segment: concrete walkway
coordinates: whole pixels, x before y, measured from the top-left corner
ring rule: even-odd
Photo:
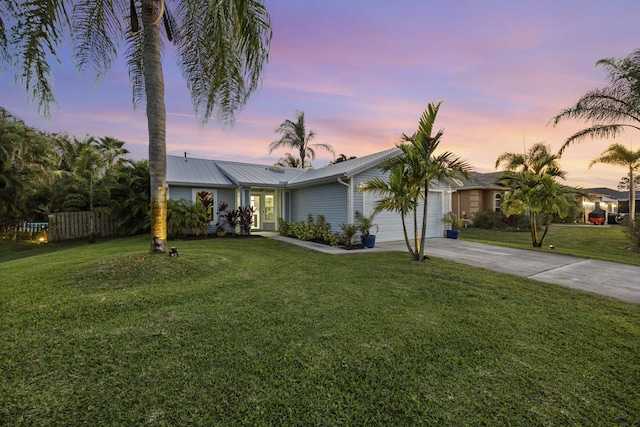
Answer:
[[[429,256],[445,259],[464,264],[565,286],[612,297],[629,302],[640,304],[640,267],[610,262],[537,251],[511,248],[444,238],[427,239],[425,252]],[[404,241],[380,243],[375,248],[369,249],[346,251],[341,249],[315,243],[301,241],[276,235],[266,234],[264,236],[326,253],[348,255],[360,253],[376,253],[394,251],[408,252]]]

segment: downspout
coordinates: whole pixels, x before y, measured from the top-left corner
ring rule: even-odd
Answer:
[[[353,177],[351,178],[349,183],[342,181],[342,177],[338,177],[337,181],[348,188],[347,193],[348,196],[347,199],[348,210],[347,215],[347,224],[353,224],[353,194],[352,190],[353,182]]]

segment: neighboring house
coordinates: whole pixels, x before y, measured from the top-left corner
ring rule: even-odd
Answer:
[[[215,208],[221,200],[229,204],[229,210],[242,206],[254,206],[256,210],[253,225],[253,230],[277,231],[279,217],[291,222],[305,221],[310,213],[315,220],[321,213],[331,225],[332,231],[340,231],[340,224],[354,223],[355,212],[360,211],[367,215],[372,212],[377,198],[375,194],[360,191],[361,184],[375,177],[385,180],[389,177],[378,168],[380,161],[401,155],[400,149],[395,148],[316,169],[303,169],[215,160],[210,160],[173,156],[167,156],[167,174],[168,198],[174,200],[183,199],[197,203],[198,193],[209,192],[213,201],[213,216],[210,230],[214,230],[218,220]],[[444,233],[443,214],[451,210],[451,192],[454,188],[448,183],[438,183],[429,193],[427,237],[442,237]],[[383,211],[374,218],[378,228],[376,240],[380,242],[404,239],[400,213]],[[406,217],[406,222],[412,234],[412,217]]]
[[[587,222],[589,212],[599,209],[605,210],[608,214],[629,213],[629,192],[613,190],[608,188],[599,187],[597,188],[585,188],[581,190],[589,195],[586,197],[581,197],[581,201],[583,208],[583,222]],[[640,213],[640,201],[638,198],[638,192],[636,192],[636,213]]]
[[[474,214],[489,210],[497,212],[501,212],[501,207],[504,196],[506,190],[504,186],[495,183],[496,180],[503,172],[481,173],[475,172],[469,175],[469,179],[463,181],[462,186],[456,189],[452,195],[452,212],[458,216],[458,218],[465,220],[471,220]]]
[[[602,209],[611,214],[618,213],[618,201],[622,199],[628,200],[628,192],[622,192],[602,187],[597,188],[585,188],[581,190],[589,196],[580,196],[581,204],[583,208],[583,222],[587,223],[588,214],[593,211],[598,209]]]

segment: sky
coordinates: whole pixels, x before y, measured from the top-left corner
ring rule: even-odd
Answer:
[[[167,116],[167,154],[273,165],[287,150],[268,152],[268,145],[279,136],[274,130],[286,119],[295,120],[297,111],[304,111],[308,130],[316,131],[315,143],[331,144],[337,153],[358,157],[395,147],[403,133],[410,134],[417,130],[418,120],[430,102],[443,101],[435,125],[445,131],[440,147],[469,161],[477,172],[495,172],[495,160],[504,152],[521,152],[542,141],[556,151],[572,133],[587,126],[584,122],[566,121],[554,128],[548,121],[562,109],[572,106],[586,91],[607,85],[605,69],[594,65],[601,58],[624,57],[640,46],[640,2],[634,0],[389,0],[264,0],[272,21],[273,36],[268,63],[260,86],[231,126],[219,124],[213,116],[205,125],[195,116],[189,92],[170,48],[163,57]],[[43,130],[68,133],[79,138],[111,136],[124,141],[134,159],[148,158],[148,136],[144,108],[134,109],[128,75],[122,59],[98,82],[92,74],[78,74],[66,45],[60,48],[60,63],[52,63],[56,100],[50,120],[40,118],[36,104],[30,101],[22,87],[15,84],[11,70],[0,69],[0,105],[32,126]],[[638,150],[640,133],[629,132],[614,140],[586,140],[568,147],[561,160],[561,167],[568,172],[567,185],[616,188],[626,169],[607,165],[587,165],[615,141]],[[332,160],[331,154],[318,149],[314,167],[322,167]]]

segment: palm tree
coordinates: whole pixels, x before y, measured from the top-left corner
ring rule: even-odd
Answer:
[[[306,162],[306,157],[314,161],[316,156],[315,149],[318,148],[328,151],[335,156],[335,152],[331,146],[327,144],[312,144],[311,142],[317,134],[312,129],[307,133],[304,116],[304,112],[298,110],[297,115],[297,121],[286,120],[276,129],[276,133],[282,134],[281,138],[272,142],[269,147],[269,155],[275,150],[284,147],[299,151],[300,162],[298,163],[300,168],[312,168],[311,164]]]
[[[358,158],[355,156],[351,156],[347,157],[346,155],[341,153],[331,162],[328,164],[335,164],[350,160]]]
[[[430,103],[420,118],[417,132],[410,136],[403,134],[401,140],[409,144],[402,143],[397,146],[403,151],[403,155],[383,162],[381,166],[384,170],[389,170],[396,164],[404,164],[406,171],[404,175],[407,196],[411,197],[414,210],[414,237],[415,247],[411,252],[414,260],[421,261],[425,259],[424,250],[426,237],[428,202],[428,193],[435,183],[450,180],[456,180],[464,177],[468,177],[471,167],[469,163],[450,152],[444,152],[436,156],[435,153],[438,149],[444,132],[440,130],[433,134],[433,128],[441,102]],[[422,200],[422,219],[421,228],[418,227],[418,216],[417,208],[420,200]]]
[[[640,150],[635,151],[631,150],[620,144],[612,144],[608,149],[601,153],[599,157],[591,161],[589,165],[590,169],[595,163],[602,163],[612,165],[624,166],[628,168],[629,184],[629,204],[630,218],[632,222],[635,220],[635,183],[634,172],[640,168]]]
[[[414,213],[414,222],[416,217],[415,212],[419,195],[419,191],[416,187],[412,188],[409,185],[408,169],[404,163],[389,164],[388,170],[390,175],[387,182],[378,177],[372,179],[364,183],[363,187],[363,191],[372,191],[383,197],[376,201],[374,208],[374,215],[385,210],[400,213],[402,223],[404,239],[409,252],[414,260],[417,256],[412,247],[409,237],[406,225],[406,216]]]
[[[285,153],[285,155],[276,162],[275,165],[276,166],[290,167],[297,168],[302,168],[302,164],[300,159],[296,157],[295,157],[290,153]]]
[[[109,136],[106,136],[97,140],[97,145],[103,159],[105,170],[105,175],[115,171],[116,167],[129,162],[129,160],[125,157],[129,152],[124,146],[125,142]]]
[[[587,138],[614,138],[622,133],[627,128],[640,130],[640,49],[635,49],[627,58],[607,58],[599,60],[595,65],[605,67],[610,86],[591,90],[581,97],[574,106],[564,109],[549,121],[554,127],[563,120],[576,119],[592,124],[587,128],[579,131],[567,138],[560,150],[560,155],[571,144]]]
[[[219,120],[232,124],[236,112],[246,103],[250,94],[257,88],[268,54],[271,35],[269,14],[260,0],[113,0],[91,1],[7,0],[0,3],[0,60],[17,68],[15,75],[32,98],[39,100],[39,112],[48,117],[50,105],[55,101],[51,83],[51,70],[47,60],[53,55],[65,35],[70,34],[74,42],[74,51],[79,70],[92,69],[99,78],[109,70],[117,55],[119,44],[126,44],[126,57],[133,89],[134,107],[145,102],[149,137],[149,158],[151,201],[151,252],[166,253],[166,117],[163,72],[161,57],[163,37],[175,44],[178,63],[185,77],[197,113],[205,123],[216,109]],[[12,24],[8,29],[3,19]]]
[[[560,168],[559,155],[551,153],[548,145],[541,143],[535,143],[526,154],[514,153],[504,153],[499,156],[496,162],[496,168],[504,163],[504,170],[497,181],[501,183],[507,188],[503,204],[505,215],[529,213],[530,231],[533,247],[541,247],[555,214],[563,219],[569,214],[571,206],[577,203],[576,196],[583,194],[580,190],[559,184],[555,179],[559,178],[564,179],[567,173]],[[545,226],[543,236],[539,238],[537,226],[541,219]]]

